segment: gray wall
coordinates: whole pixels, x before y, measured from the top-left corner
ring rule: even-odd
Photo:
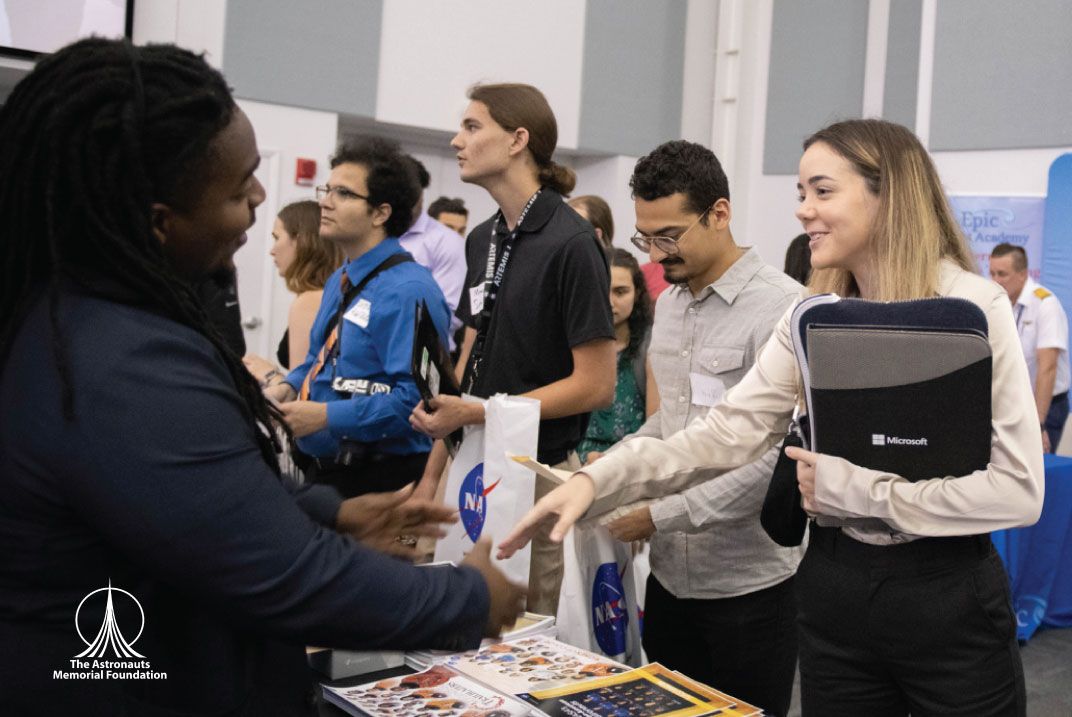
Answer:
[[[919,57],[921,34],[922,0],[896,0],[890,4],[883,98],[882,117],[915,130],[918,92]]]
[[[774,0],[763,165],[764,174],[796,174],[803,140],[813,132],[835,120],[859,117],[862,111],[869,3],[858,0]]]
[[[1002,0],[944,0],[938,1],[930,140],[931,150],[981,150],[1065,146],[1072,145],[1072,5],[1066,0],[1030,0],[1013,4]]]
[[[375,117],[382,17],[382,0],[318,0],[314,2],[287,0],[228,0],[223,59],[224,74],[241,98],[371,117]]]
[[[581,149],[636,156],[644,155],[663,141],[680,138],[686,13],[687,0],[652,2],[646,0],[588,0],[586,11],[580,123],[578,144]]]

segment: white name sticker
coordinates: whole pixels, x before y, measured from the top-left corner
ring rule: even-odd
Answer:
[[[344,315],[345,319],[363,328],[367,327],[369,322],[371,307],[371,303],[365,299],[359,299],[357,303],[348,311]]]
[[[484,284],[482,283],[469,289],[470,303],[470,315],[475,316],[483,310],[484,304]]]
[[[690,373],[690,381],[692,404],[707,407],[715,406],[721,401],[726,389],[722,379],[697,373]]]

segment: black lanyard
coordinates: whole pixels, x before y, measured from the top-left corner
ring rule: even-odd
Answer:
[[[337,326],[339,332],[334,345],[327,357],[332,367],[332,377],[334,381],[337,360],[341,353],[342,340],[343,336],[342,323],[343,317],[350,305],[373,279],[382,272],[401,264],[414,261],[413,257],[407,252],[399,252],[391,255],[373,269],[357,284],[349,287],[342,297],[338,308],[333,318],[329,320],[327,327],[328,335]]]
[[[480,312],[476,318],[477,337],[472,348],[463,381],[464,390],[471,393],[483,359],[486,338],[496,300],[502,285],[513,247],[525,217],[541,193],[542,188],[536,191],[522,209],[514,229],[499,241],[499,237],[507,231],[501,210],[492,228],[488,251],[483,289],[483,304]]]

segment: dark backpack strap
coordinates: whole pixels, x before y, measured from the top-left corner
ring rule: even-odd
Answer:
[[[329,335],[333,329],[339,322],[350,304],[370,282],[374,278],[381,273],[398,265],[415,261],[408,251],[391,255],[378,265],[357,284],[351,287],[344,296],[335,315],[330,319],[325,330],[325,336]]]

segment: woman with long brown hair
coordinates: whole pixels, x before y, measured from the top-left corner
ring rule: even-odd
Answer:
[[[256,354],[247,354],[243,360],[247,367],[262,383],[301,364],[309,350],[309,334],[321,301],[324,283],[342,262],[342,253],[336,245],[319,237],[320,207],[314,200],[304,200],[287,205],[279,211],[272,230],[273,243],[270,252],[276,266],[288,289],[296,295],[288,314],[287,328],[280,342],[276,355],[281,369]]]

